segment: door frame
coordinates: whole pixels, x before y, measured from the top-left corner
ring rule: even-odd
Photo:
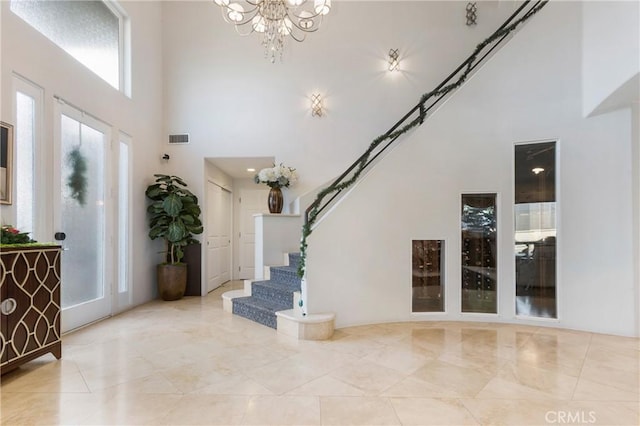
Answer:
[[[62,308],[61,315],[61,332],[64,333],[113,315],[114,257],[115,243],[113,235],[115,215],[113,196],[113,169],[113,140],[114,134],[112,126],[57,97],[54,98],[53,153],[52,157],[54,170],[52,182],[53,194],[58,194],[53,196],[53,232],[60,228],[62,208],[60,199],[62,192],[61,180],[62,176],[61,166],[62,145],[61,126],[62,114],[105,134],[104,159],[104,216],[104,245],[103,274],[104,306],[100,305],[98,311],[91,301],[84,302],[73,306],[77,313],[70,321],[64,314],[69,308]]]
[[[213,213],[209,209],[209,196],[208,185],[211,184],[215,185],[223,191],[228,193],[229,201],[228,205],[230,210],[228,212],[229,216],[229,257],[228,261],[229,273],[229,281],[234,279],[233,269],[234,237],[233,239],[234,221],[233,186],[230,188],[226,185],[221,184],[210,177],[205,177],[203,211],[203,224],[204,228],[202,236],[202,242],[201,263],[204,267],[201,276],[201,295],[205,296],[209,293],[208,286],[209,269],[208,256],[208,247],[207,242],[209,230],[208,227],[208,216]]]

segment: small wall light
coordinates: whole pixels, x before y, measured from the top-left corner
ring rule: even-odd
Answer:
[[[395,71],[399,70],[399,54],[398,49],[390,49],[389,52],[388,56],[389,68],[388,66],[389,71]]]
[[[165,154],[167,153],[163,154],[162,158],[163,160],[168,161],[170,158],[169,154]]]
[[[311,97],[311,102],[312,116],[322,117],[323,115],[324,110],[323,112],[322,98],[320,94],[312,94]]]
[[[468,26],[472,26],[477,24],[477,7],[475,2],[469,2],[466,7],[466,25]]]
[[[545,170],[544,168],[540,167],[536,167],[532,169],[532,172],[536,175],[537,175]]]

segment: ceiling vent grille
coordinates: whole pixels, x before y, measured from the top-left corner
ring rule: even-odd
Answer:
[[[169,135],[169,144],[188,144],[189,142],[189,134],[172,134],[174,135]]]

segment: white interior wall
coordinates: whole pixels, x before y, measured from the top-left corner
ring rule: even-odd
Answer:
[[[638,336],[634,275],[632,220],[632,118],[629,109],[584,119],[582,114],[581,37],[580,2],[552,2],[540,13],[423,126],[398,145],[319,226],[310,237],[307,266],[308,312],[336,312],[336,326],[388,321],[405,321],[419,318],[519,322]],[[515,285],[513,251],[513,155],[515,142],[557,140],[559,153],[558,320],[515,320]],[[460,194],[495,191],[498,195],[498,315],[460,314]],[[445,239],[446,314],[411,314],[411,239]]]
[[[257,280],[264,279],[264,268],[270,266],[280,266],[284,264],[284,255],[288,253],[294,253],[298,251],[300,236],[300,215],[278,214],[258,214],[254,216],[255,220],[256,241],[255,252],[255,260],[256,270],[255,275]]]
[[[638,75],[640,71],[640,2],[634,1],[589,1],[583,2],[582,13],[583,28],[582,52],[583,110],[585,115],[589,115],[601,105],[618,88],[634,78],[634,88],[636,95],[640,89],[638,85]]]
[[[272,64],[265,57],[259,36],[240,37],[222,18],[220,8],[212,2],[192,1],[163,2],[165,110],[165,132],[170,133],[190,133],[192,143],[174,148],[171,161],[191,179],[200,179],[201,173],[191,168],[195,160],[204,157],[274,156],[277,162],[296,168],[301,176],[298,184],[290,189],[291,200],[338,175],[359,156],[374,138],[388,129],[417,102],[421,94],[431,89],[468,55],[472,48],[498,26],[515,8],[515,2],[483,2],[478,5],[478,26],[465,26],[465,2],[353,2],[337,1],[317,32],[309,35],[302,44],[288,39],[283,60]],[[325,98],[326,115],[321,118],[311,117],[310,94],[320,92]],[[390,48],[400,48],[402,73],[387,72],[386,57]]]
[[[52,156],[54,108],[54,96],[58,96],[110,125],[115,136],[121,130],[132,136],[131,159],[135,164],[132,170],[132,221],[131,225],[133,282],[133,305],[150,300],[155,294],[155,265],[159,260],[160,243],[153,243],[147,238],[146,206],[144,191],[153,178],[153,173],[163,172],[158,143],[162,134],[162,58],[161,3],[128,1],[121,4],[132,20],[132,98],[128,98],[95,75],[11,12],[7,0],[0,3],[1,25],[1,50],[0,83],[1,92],[0,115],[3,121],[14,123],[12,107],[12,73],[16,73],[42,87],[44,92],[43,131],[44,139],[43,166],[38,172],[42,174],[44,186],[37,192],[42,204],[41,212],[45,229],[42,234],[53,240],[54,227],[52,213],[53,199],[51,186],[54,167]],[[15,213],[14,206],[1,206],[2,223],[13,223]],[[115,310],[122,310],[128,306],[115,306]]]

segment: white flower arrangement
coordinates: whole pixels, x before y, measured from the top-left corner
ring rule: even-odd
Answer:
[[[279,164],[281,165],[275,165],[270,168],[265,168],[259,171],[259,173],[255,175],[254,179],[255,183],[263,183],[268,185],[269,187],[274,188],[288,187],[293,184],[298,180],[296,169]]]

